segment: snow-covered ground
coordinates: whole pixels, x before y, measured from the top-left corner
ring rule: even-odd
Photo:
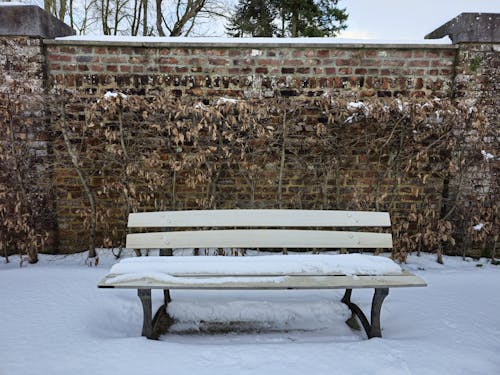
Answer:
[[[134,290],[97,289],[96,285],[114,262],[108,251],[102,250],[98,267],[85,267],[85,254],[66,256],[41,256],[40,263],[19,268],[17,259],[13,256],[9,264],[0,263],[0,375],[45,374],[121,374],[218,374],[301,374],[384,374],[445,375],[500,374],[500,266],[493,266],[484,261],[464,261],[460,258],[446,257],[444,266],[435,263],[432,255],[412,256],[404,267],[415,272],[428,282],[428,287],[392,289],[382,308],[383,339],[366,340],[361,332],[351,331],[343,322],[350,314],[339,301],[343,291],[173,291],[170,312],[181,321],[173,327],[175,332],[161,337],[161,341],[150,341],[139,336],[142,322],[142,309]],[[372,291],[355,289],[352,299],[367,311]],[[160,291],[154,296],[156,305],[160,304]]]

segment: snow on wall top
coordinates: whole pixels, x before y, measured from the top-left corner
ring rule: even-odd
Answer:
[[[421,45],[430,47],[435,46],[439,47],[448,46],[452,46],[448,38],[439,40],[428,40],[424,39],[415,41],[403,40],[350,39],[334,38],[238,38],[216,37],[175,37],[109,36],[102,35],[100,36],[86,35],[84,36],[78,36],[58,37],[55,41],[47,40],[46,44],[134,44],[132,45],[142,44],[146,45],[153,44],[166,44],[188,46],[192,45],[201,46],[237,47],[241,46],[280,47],[319,46],[351,45],[360,46],[392,45],[400,47],[406,46],[413,47]]]

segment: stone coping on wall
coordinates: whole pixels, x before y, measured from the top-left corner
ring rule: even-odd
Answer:
[[[229,38],[207,37],[149,37],[93,36],[75,36],[44,40],[45,45],[110,46],[140,47],[161,48],[179,47],[192,48],[341,48],[345,49],[354,48],[387,49],[457,49],[458,47],[445,40],[421,41],[416,42],[404,41],[355,40],[331,38]]]
[[[60,36],[66,36],[75,34],[75,31],[69,26],[64,23],[41,8],[35,5],[16,3],[0,3],[0,36],[22,36],[44,38],[54,38]]]

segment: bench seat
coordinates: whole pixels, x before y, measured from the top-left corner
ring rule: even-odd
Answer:
[[[356,254],[334,255],[302,255],[277,255],[234,257],[218,256],[208,257],[192,256],[127,258],[112,267],[109,274],[97,285],[102,288],[140,288],[163,289],[330,289],[422,286],[426,283],[419,277],[404,271],[393,261],[384,257]]]

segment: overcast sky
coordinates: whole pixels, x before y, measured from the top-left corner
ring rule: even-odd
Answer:
[[[487,12],[500,13],[500,0],[340,0],[339,6],[346,7],[349,14],[348,29],[339,37],[362,39],[393,39],[418,40],[448,21],[463,12]]]
[[[463,12],[487,12],[500,13],[500,0],[339,0],[339,6],[347,8],[349,14],[348,27],[339,37],[345,38],[362,39],[401,40],[416,41],[423,40],[424,36]],[[210,23],[210,31],[204,35],[208,36],[224,36],[224,22]],[[26,3],[36,3],[43,7],[43,0],[16,0]],[[220,0],[227,4],[235,4],[238,0]],[[88,34],[101,34],[100,30],[94,30]],[[164,0],[164,3],[168,3],[172,0]]]

